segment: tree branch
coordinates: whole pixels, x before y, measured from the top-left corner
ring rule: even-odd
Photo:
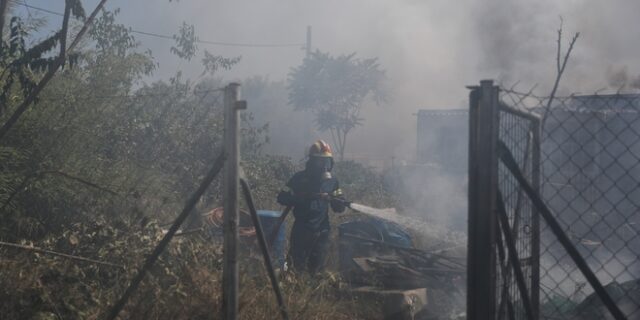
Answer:
[[[339,160],[343,161],[344,159],[344,152],[346,148],[346,139],[349,131],[351,131],[348,129],[347,129],[343,130],[342,146],[341,149],[341,159]]]
[[[560,18],[560,26],[557,32],[558,32],[557,47],[556,63],[557,69],[555,70],[559,73],[561,69],[560,61],[561,57],[561,47],[562,43],[561,42],[562,38],[563,24],[563,19],[561,15]]]
[[[330,128],[329,130],[331,134],[332,138],[332,140],[334,144],[338,149],[337,151],[339,152],[339,139],[337,137],[337,133],[334,131],[337,129],[333,128]]]
[[[65,49],[61,42],[60,56],[55,61],[53,65],[45,74],[36,86],[16,109],[12,115],[3,125],[0,129],[0,141],[4,138],[7,133],[15,124],[21,116],[36,99],[39,94],[46,86],[53,77],[57,71],[64,63],[66,59],[66,52],[72,51],[86,32],[98,13],[104,6],[107,0],[101,0],[83,26],[69,47]],[[67,2],[65,9],[65,17],[67,14],[69,5]],[[63,38],[66,37],[67,30],[63,30]]]
[[[558,32],[558,40],[557,63],[557,67],[558,67],[555,81],[545,109],[543,115],[541,122],[541,128],[543,128],[549,112],[553,101],[555,97],[561,78],[564,72],[569,58],[575,44],[580,34],[579,32],[575,33],[571,41],[568,49],[564,57],[564,59],[561,64],[560,52],[563,22],[561,18],[561,23]]]

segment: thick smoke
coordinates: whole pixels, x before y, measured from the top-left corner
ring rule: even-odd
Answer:
[[[640,89],[640,74],[634,75],[629,75],[629,67],[625,65],[619,68],[615,68],[611,67],[607,70],[608,85],[612,88],[618,88],[618,90],[622,92],[627,90]]]
[[[390,98],[385,106],[367,105],[363,111],[364,125],[354,130],[349,141],[348,156],[382,166],[416,162],[416,113],[418,109],[466,108],[468,92],[464,85],[477,84],[480,79],[493,78],[507,86],[519,83],[516,88],[525,91],[538,83],[538,95],[549,93],[555,75],[557,30],[562,16],[564,32],[563,52],[574,32],[581,32],[560,86],[560,93],[592,93],[604,87],[615,92],[624,84],[631,89],[639,85],[640,63],[637,59],[640,21],[636,16],[640,9],[639,1],[594,2],[590,1],[506,1],[502,0],[422,1],[413,0],[395,1],[374,0],[282,1],[277,0],[218,2],[195,0],[187,2],[155,2],[160,14],[152,18],[139,20],[140,13],[148,10],[147,3],[130,2],[123,6],[121,20],[136,29],[172,35],[183,20],[193,24],[201,40],[258,43],[300,43],[299,47],[275,48],[199,46],[217,54],[242,57],[241,63],[221,76],[242,82],[258,74],[279,83],[278,88],[282,92],[290,68],[301,63],[304,56],[303,44],[307,25],[313,26],[312,47],[335,54],[355,52],[361,57],[378,57],[389,78]],[[271,123],[272,140],[269,151],[302,157],[304,147],[315,133],[311,117],[297,114],[282,98],[276,101],[277,119],[267,119],[271,114],[264,104],[250,103],[249,109],[255,109],[256,121],[264,119]],[[172,41],[138,36],[144,46],[150,47],[162,66],[156,77],[166,77],[181,69],[187,77],[196,78],[201,74],[201,68],[195,57],[191,62],[179,61],[168,52]],[[460,198],[443,196],[425,203],[416,203],[414,207],[428,207],[437,220],[446,221],[451,215],[439,213],[450,203],[457,203]],[[433,190],[437,185],[459,186],[459,181],[443,182],[447,177],[439,176],[428,180],[410,182],[413,189]],[[305,128],[304,134],[291,134],[293,128]],[[296,125],[285,125],[293,113]]]
[[[211,46],[200,43],[199,47],[224,56],[242,56],[241,64],[222,75],[227,79],[242,80],[257,75],[266,76],[275,81],[285,80],[291,67],[299,64],[304,56],[303,44],[307,25],[313,26],[312,47],[336,54],[355,52],[361,57],[378,57],[389,78],[392,96],[387,106],[367,106],[364,111],[365,125],[354,131],[348,152],[357,155],[375,155],[390,163],[392,157],[409,161],[415,160],[415,112],[422,108],[458,108],[466,106],[467,92],[464,85],[477,84],[479,79],[494,78],[509,86],[519,81],[518,89],[527,90],[537,83],[541,96],[549,92],[555,73],[556,32],[562,15],[564,22],[564,49],[573,32],[581,32],[560,88],[560,93],[592,93],[602,88],[617,91],[618,87],[610,83],[607,70],[618,70],[626,65],[629,75],[628,87],[637,88],[640,65],[637,58],[640,34],[640,1],[622,0],[613,2],[496,0],[427,1],[407,0],[304,1],[284,0],[211,2],[206,0],[187,1],[155,1],[154,16],[140,19],[141,14],[149,11],[149,2],[112,2],[111,7],[122,6],[121,21],[134,29],[172,35],[183,21],[193,24],[200,39],[227,42],[258,43],[300,43],[299,47],[276,48]],[[188,62],[177,59],[168,51],[173,41],[136,35],[143,45],[150,48],[162,66],[154,76],[166,78],[181,69],[186,77],[197,79],[203,70],[197,57]],[[59,5],[43,1],[35,4],[56,10]]]
[[[269,87],[282,94],[278,99],[251,92],[249,110],[256,114],[256,122],[270,122],[271,144],[267,151],[301,157],[307,144],[321,134],[313,130],[312,117],[295,112],[286,103],[286,80],[291,68],[300,64],[305,54],[303,47],[308,24],[313,27],[312,47],[335,54],[356,52],[360,58],[377,57],[389,78],[390,98],[386,106],[366,105],[363,111],[364,125],[354,130],[349,141],[348,156],[380,166],[416,162],[416,113],[418,109],[466,108],[468,85],[477,84],[480,79],[494,78],[508,87],[519,82],[517,88],[525,91],[537,83],[540,96],[548,93],[555,75],[557,30],[562,16],[564,31],[563,52],[574,32],[581,32],[560,87],[560,94],[591,93],[604,88],[614,92],[623,87],[628,90],[640,89],[640,63],[637,58],[640,46],[636,40],[640,38],[640,1],[622,0],[613,2],[573,1],[480,0],[436,1],[402,0],[305,1],[283,0],[213,2],[205,0],[171,1],[154,1],[153,16],[146,15],[151,5],[144,1],[110,2],[110,8],[121,7],[120,21],[133,29],[167,35],[175,34],[183,21],[193,24],[200,40],[254,44],[299,44],[283,48],[198,45],[201,56],[204,49],[228,57],[242,56],[241,62],[231,70],[220,74],[224,79],[244,82],[257,75],[274,82]],[[161,66],[153,77],[166,79],[181,70],[184,77],[196,80],[201,77],[202,67],[197,56],[190,61],[181,60],[170,53],[173,40],[134,34],[143,47],[149,47]],[[31,4],[58,11],[63,7],[59,3],[33,0]],[[426,181],[417,181],[411,186],[428,190],[443,177]],[[87,8],[94,5],[96,0],[86,1]],[[444,198],[445,204],[456,200]]]
[[[361,58],[378,57],[389,78],[390,98],[385,106],[367,105],[363,111],[364,125],[354,130],[349,141],[348,156],[383,166],[416,162],[416,113],[418,109],[466,108],[468,91],[464,86],[477,84],[480,79],[494,78],[508,87],[519,82],[517,89],[525,91],[537,83],[540,96],[548,93],[555,75],[557,30],[562,16],[564,23],[563,52],[574,32],[581,32],[560,86],[560,94],[578,93],[589,94],[604,88],[614,92],[621,88],[636,90],[640,88],[640,62],[637,58],[640,46],[636,40],[640,38],[640,1],[623,0],[611,2],[575,1],[438,0],[434,1],[405,0],[301,1],[292,0],[238,1],[216,2],[204,0],[187,1],[155,1],[154,16],[139,17],[150,10],[148,2],[112,2],[111,7],[121,6],[120,20],[134,29],[169,35],[174,34],[183,20],[193,25],[201,40],[242,43],[271,44],[296,43],[300,46],[279,48],[212,46],[199,43],[201,55],[203,49],[229,57],[242,56],[241,62],[231,70],[221,74],[224,78],[242,82],[257,75],[270,79],[281,93],[285,90],[287,75],[292,67],[300,64],[303,58],[306,26],[313,26],[312,47],[335,54],[356,52]],[[271,123],[272,140],[268,151],[301,157],[307,144],[320,133],[314,131],[311,117],[295,113],[283,97],[271,101],[278,118],[272,119],[263,97],[254,94],[249,109],[255,109],[256,121],[263,119]],[[135,34],[143,47],[149,47],[161,66],[153,77],[166,79],[180,69],[186,78],[199,79],[203,70],[197,56],[190,61],[181,61],[169,52],[173,41]],[[428,190],[443,177],[426,181],[416,181],[412,187]],[[33,0],[33,4],[60,11],[61,4]],[[292,113],[297,125],[286,125]],[[304,134],[292,134],[296,127],[304,129]],[[444,204],[458,200],[443,198]],[[87,1],[88,8],[97,1]]]

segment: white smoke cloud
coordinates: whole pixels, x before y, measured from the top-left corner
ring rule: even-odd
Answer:
[[[112,1],[109,6],[122,8],[121,21],[135,29],[173,35],[183,21],[193,24],[201,40],[264,43],[304,43],[307,24],[313,26],[313,47],[336,54],[356,52],[363,57],[379,57],[381,64],[387,71],[393,91],[392,99],[386,107],[369,106],[363,115],[367,122],[354,132],[351,153],[370,153],[384,144],[385,157],[413,158],[415,145],[415,118],[411,115],[421,108],[457,108],[466,106],[467,92],[464,85],[475,84],[481,79],[493,78],[510,85],[519,80],[524,91],[537,83],[542,94],[549,90],[555,71],[556,32],[561,15],[565,20],[565,50],[570,36],[577,31],[581,33],[561,87],[561,93],[591,93],[603,87],[610,87],[607,70],[626,67],[633,81],[640,72],[640,62],[637,58],[640,33],[640,2],[631,0],[596,2],[584,0],[558,1],[495,0],[419,1],[352,0],[300,1],[296,0],[230,1],[195,0],[172,2],[166,1]],[[266,75],[275,80],[285,79],[291,67],[300,63],[304,54],[303,48],[242,48],[199,45],[203,49],[227,56],[243,56],[242,62],[224,76],[238,80],[255,75]],[[145,47],[150,47],[161,64],[156,76],[165,78],[180,69],[189,77],[198,77],[202,70],[196,58],[190,62],[179,61],[170,54],[171,41],[137,35]],[[32,4],[55,8],[56,4],[43,0],[30,0]],[[97,0],[85,1],[87,9]]]

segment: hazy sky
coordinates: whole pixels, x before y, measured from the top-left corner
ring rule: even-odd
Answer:
[[[540,95],[547,93],[554,76],[557,31],[560,15],[564,18],[565,33],[564,48],[572,34],[579,30],[581,34],[566,72],[561,91],[588,93],[613,85],[618,86],[625,80],[640,83],[640,0],[595,1],[591,0],[343,0],[302,1],[298,0],[239,0],[229,1],[195,0],[109,0],[108,8],[121,7],[120,21],[136,30],[173,35],[184,20],[194,25],[200,40],[248,43],[304,43],[307,24],[313,27],[313,47],[336,54],[354,52],[363,57],[379,57],[381,65],[387,72],[392,90],[392,98],[387,106],[372,106],[364,115],[367,121],[364,127],[357,129],[354,136],[362,150],[372,150],[377,145],[391,146],[385,154],[403,157],[413,152],[415,140],[415,117],[411,115],[421,108],[457,108],[466,106],[467,94],[466,86],[487,78],[499,79],[507,85],[520,81],[519,88],[524,91],[538,82]],[[277,48],[256,48],[226,47],[200,44],[200,49],[228,56],[242,56],[241,64],[223,76],[238,80],[254,75],[266,75],[275,80],[284,79],[292,66],[299,64],[305,52],[299,47]],[[169,51],[173,41],[136,35],[143,47],[150,48],[160,64],[156,77],[165,78],[180,70],[193,79],[201,73],[199,59],[186,62],[173,57]],[[63,0],[26,0],[28,4],[62,12]],[[85,0],[85,9],[89,12],[98,0]]]

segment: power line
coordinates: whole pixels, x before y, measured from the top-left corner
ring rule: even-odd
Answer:
[[[229,42],[213,41],[196,39],[195,42],[197,43],[204,44],[221,46],[240,47],[272,48],[283,47],[298,47],[305,46],[305,43],[282,43],[278,44],[268,43],[239,43]],[[47,9],[26,4],[26,3],[15,1],[17,0],[8,0],[16,4],[24,7],[54,15],[60,16],[64,16],[64,14],[59,12],[52,11]],[[142,31],[133,29],[130,29],[130,32],[142,35],[164,39],[174,40],[174,37],[172,36],[149,32]]]
[[[30,19],[34,19],[33,18],[30,10],[27,6],[26,10]],[[23,2],[26,6],[26,3],[27,5],[26,0],[23,0]]]
[[[46,9],[44,8],[36,7],[23,2],[19,2],[15,0],[9,0],[9,1],[14,3],[15,4],[20,5],[27,8],[33,9],[39,11],[45,12],[51,14],[60,16],[64,16],[64,14]]]
[[[86,97],[79,98],[75,97],[73,99],[77,101],[86,101],[104,99],[132,98],[154,97],[157,96],[169,96],[172,92],[166,92],[162,93],[140,93],[117,95],[93,95]],[[209,89],[201,90],[194,90],[190,92],[195,95],[204,94],[199,101],[202,101],[210,92],[220,92],[224,91],[224,87]],[[70,99],[63,96],[49,96],[39,99],[45,101],[56,101]]]
[[[216,45],[224,46],[245,47],[296,47],[305,46],[305,43],[293,43],[271,44],[244,43],[240,43],[220,42],[216,41],[200,40],[198,39],[194,41],[197,43]],[[134,33],[150,36],[159,38],[175,40],[173,36],[164,35],[160,34],[141,31],[132,29],[131,32]]]

